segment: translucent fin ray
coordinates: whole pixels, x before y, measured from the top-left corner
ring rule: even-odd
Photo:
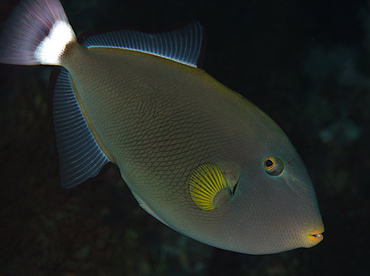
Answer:
[[[72,89],[68,72],[62,69],[57,79],[53,101],[53,114],[56,136],[57,147],[59,156],[60,172],[60,177],[62,188],[72,188],[88,179],[97,175],[102,168],[109,160],[99,147],[91,133],[83,116]]]
[[[203,31],[200,22],[196,21],[180,29],[174,31],[163,33],[152,34],[129,30],[125,30],[115,31],[88,37],[83,43],[83,45],[89,48],[96,47],[103,47],[127,49],[147,53],[169,59],[191,66],[196,67],[200,56],[203,36]]]
[[[0,62],[10,64],[29,65],[33,65],[41,63],[35,56],[34,54],[40,43],[44,41],[49,34],[56,22],[64,22],[68,27],[69,25],[68,20],[59,0],[40,0],[36,1],[32,0],[23,0],[15,8],[6,23],[2,32],[0,40]],[[60,47],[64,47],[64,45],[60,45]]]

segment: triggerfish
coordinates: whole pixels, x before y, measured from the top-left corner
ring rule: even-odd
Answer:
[[[23,65],[54,65],[63,67],[56,81],[53,102],[53,114],[60,168],[60,179],[62,187],[71,188],[97,175],[104,165],[111,161],[117,165],[123,179],[142,208],[163,223],[181,233],[206,244],[227,250],[251,254],[270,254],[302,247],[311,247],[322,241],[324,228],[311,180],[301,159],[280,127],[261,110],[237,93],[221,84],[197,66],[202,47],[203,31],[201,25],[196,21],[181,29],[165,33],[151,34],[128,30],[113,31],[88,37],[83,43],[79,44],[59,0],[24,0],[17,6],[5,25],[0,43],[0,62]]]

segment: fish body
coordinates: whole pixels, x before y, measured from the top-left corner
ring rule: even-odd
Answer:
[[[45,30],[33,42],[18,50],[10,49],[26,26],[12,27],[5,31],[0,47],[0,62],[20,64],[43,64],[60,65],[64,68],[57,81],[54,102],[54,114],[58,149],[60,157],[62,187],[70,188],[97,174],[103,165],[110,161],[118,165],[121,175],[142,207],[152,215],[170,227],[197,240],[223,249],[252,254],[269,254],[301,247],[310,247],[321,241],[324,229],[312,184],[304,165],[288,138],[276,123],[254,105],[238,94],[218,82],[202,70],[196,67],[200,49],[202,32],[200,25],[196,22],[181,30],[169,33],[153,35],[129,31],[99,35],[83,45],[77,43],[63,10],[58,0],[35,1],[23,1],[11,18],[32,14],[27,18],[49,18],[39,22]],[[56,41],[55,37],[66,37],[54,47],[48,45],[49,41]],[[131,48],[120,44],[125,38]],[[50,55],[48,49],[56,49]],[[172,54],[177,49],[178,55]]]

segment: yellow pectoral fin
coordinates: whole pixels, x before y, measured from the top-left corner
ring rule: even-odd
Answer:
[[[220,206],[224,202],[231,197],[230,190],[228,185],[219,167],[215,164],[210,163],[206,163],[198,166],[192,173],[190,177],[189,185],[189,189],[190,195],[194,203],[200,208],[204,210],[212,210]]]

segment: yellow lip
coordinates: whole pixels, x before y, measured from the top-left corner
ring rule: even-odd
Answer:
[[[324,237],[323,238],[322,232],[323,234],[323,230],[314,230],[309,233],[309,239],[311,242],[318,243],[322,241]]]

